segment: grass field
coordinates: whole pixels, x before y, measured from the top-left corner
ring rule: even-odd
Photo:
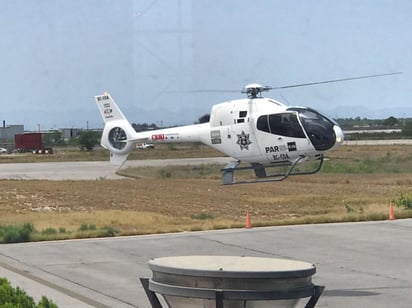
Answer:
[[[71,181],[39,181],[2,180],[0,184],[0,225],[31,223],[36,230],[61,230],[54,232],[43,232],[44,236],[35,239],[83,237],[93,236],[142,234],[240,227],[244,227],[246,210],[250,211],[253,226],[387,219],[391,200],[400,205],[395,207],[395,217],[412,217],[412,210],[404,207],[412,198],[412,146],[394,146],[344,146],[329,154],[322,171],[316,175],[292,177],[283,182],[225,186],[221,185],[219,169],[223,166],[199,166],[129,169],[121,171],[133,177],[119,180]],[[140,157],[178,157],[218,155],[211,151],[196,147],[176,149],[170,148],[149,151],[139,151]]]

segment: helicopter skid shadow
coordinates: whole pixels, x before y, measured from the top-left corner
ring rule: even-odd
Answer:
[[[410,289],[410,287],[406,286],[394,286],[390,287],[379,287],[371,288],[349,289],[344,289],[326,290],[323,292],[323,296],[338,297],[352,297],[371,296],[375,296],[383,294],[377,291],[380,291],[378,290],[399,289]]]
[[[374,296],[381,295],[379,294],[381,293],[364,290],[355,290],[351,289],[345,290],[341,290],[337,289],[339,290],[326,290],[323,292],[323,296],[338,297],[357,297],[370,296]]]

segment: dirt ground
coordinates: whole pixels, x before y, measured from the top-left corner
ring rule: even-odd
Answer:
[[[315,175],[293,177],[283,182],[225,186],[221,184],[219,174],[194,178],[165,177],[159,176],[153,178],[114,180],[78,181],[0,180],[0,224],[14,224],[30,222],[39,230],[50,227],[74,230],[84,223],[115,228],[121,234],[133,234],[234,227],[244,227],[246,210],[250,211],[253,226],[299,223],[310,223],[355,220],[385,219],[388,215],[389,201],[398,199],[403,194],[412,192],[412,179],[410,170],[402,170],[406,172],[344,173],[321,172]],[[330,164],[340,162],[350,162],[362,159],[385,161],[390,165],[411,166],[411,147],[401,146],[390,146],[386,148],[358,146],[354,148],[343,147],[330,157]],[[411,216],[410,211],[395,207],[395,213],[397,217]]]

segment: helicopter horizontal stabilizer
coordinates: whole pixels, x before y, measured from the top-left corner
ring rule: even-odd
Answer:
[[[126,161],[129,154],[130,153],[122,154],[110,153],[110,164],[121,167],[125,162]]]

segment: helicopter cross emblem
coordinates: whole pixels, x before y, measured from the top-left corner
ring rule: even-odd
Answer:
[[[248,148],[249,144],[253,143],[249,140],[249,134],[246,134],[242,129],[242,133],[241,134],[237,134],[238,139],[236,143],[236,144],[240,145],[240,149],[242,150],[244,149],[249,150]]]

